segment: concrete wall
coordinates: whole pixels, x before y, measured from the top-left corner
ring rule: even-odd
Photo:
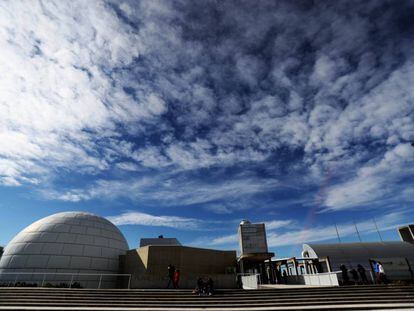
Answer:
[[[334,272],[329,273],[307,274],[299,275],[295,275],[287,276],[287,284],[292,285],[300,284],[301,285],[327,286],[339,286],[339,281],[338,279],[339,273],[335,272]]]
[[[122,261],[123,269],[123,273],[132,274],[131,288],[166,288],[168,281],[168,272],[167,268],[170,263],[180,270],[180,288],[195,288],[198,277],[203,276],[211,276],[215,284],[216,288],[236,288],[236,279],[235,274],[230,271],[236,267],[236,251],[225,251],[205,249],[180,246],[147,246],[137,249],[128,251]]]

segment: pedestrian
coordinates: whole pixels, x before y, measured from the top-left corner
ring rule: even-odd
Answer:
[[[355,284],[358,284],[359,280],[359,277],[357,272],[353,267],[350,271],[350,273]]]
[[[285,269],[282,274],[283,278],[284,285],[285,283],[286,285],[288,281],[288,277],[287,272]]]
[[[178,289],[179,288],[178,284],[180,279],[180,270],[176,269],[174,273],[173,282],[174,288]]]
[[[174,279],[175,267],[173,265],[169,264],[168,267],[168,282],[167,287],[168,289],[171,284],[174,288]]]
[[[342,272],[342,277],[343,285],[345,285],[349,283],[348,271],[345,265],[343,264],[340,265],[340,269]]]
[[[384,268],[381,262],[377,262],[377,271],[378,269],[377,279],[379,284],[386,284],[387,282],[387,280]]]
[[[278,268],[277,266],[275,273],[276,271],[276,278],[277,284],[281,284],[282,282],[282,276],[280,270],[279,266]]]
[[[199,277],[197,281],[197,285],[194,291],[192,291],[200,296],[205,294],[205,291],[206,285],[202,277]]]
[[[214,283],[211,277],[209,277],[206,283],[206,293],[207,295],[212,296],[214,293]]]
[[[364,267],[360,264],[358,264],[357,269],[358,272],[360,276],[362,284],[368,284],[368,280],[366,275],[366,271]]]

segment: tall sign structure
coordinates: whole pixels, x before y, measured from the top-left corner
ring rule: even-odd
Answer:
[[[239,241],[241,254],[238,260],[239,261],[241,273],[250,272],[259,273],[264,274],[264,261],[271,259],[275,254],[268,252],[268,247],[267,243],[265,225],[264,223],[254,224],[247,220],[243,220],[240,224],[238,230]]]
[[[265,223],[255,224],[251,224],[249,220],[244,220],[240,223],[238,231],[241,255],[256,253],[268,253],[268,249],[266,236]]]

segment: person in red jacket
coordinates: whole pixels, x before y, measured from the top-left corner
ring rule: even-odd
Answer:
[[[173,284],[174,284],[174,288],[179,288],[178,284],[180,279],[180,270],[176,269],[174,273]]]

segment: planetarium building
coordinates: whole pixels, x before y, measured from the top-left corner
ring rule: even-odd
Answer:
[[[52,215],[36,222],[24,229],[12,239],[5,249],[0,261],[0,274],[2,283],[12,277],[15,281],[18,278],[35,281],[42,277],[42,282],[68,282],[69,277],[75,274],[83,277],[80,279],[72,279],[71,282],[81,282],[88,286],[87,282],[96,282],[96,275],[104,275],[117,274],[119,270],[119,256],[124,254],[129,248],[125,238],[116,226],[104,218],[83,212],[65,212]],[[114,282],[113,280],[104,279],[103,283]]]
[[[180,288],[194,288],[199,275],[210,275],[219,287],[235,287],[236,251],[213,250],[183,246],[175,239],[162,237],[141,239],[141,243],[139,248],[130,249],[123,235],[117,227],[106,219],[89,213],[81,212],[65,212],[52,215],[36,222],[24,229],[13,238],[5,248],[3,255],[0,259],[0,286],[14,286],[19,283],[23,286],[46,286],[71,287],[76,285],[85,288],[165,288],[165,277],[168,265],[171,264],[182,270]]]

